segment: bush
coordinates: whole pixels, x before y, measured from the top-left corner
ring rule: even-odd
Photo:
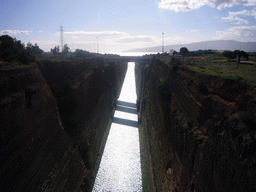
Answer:
[[[172,70],[175,72],[177,72],[178,68],[178,66],[179,65],[175,64],[172,66]]]
[[[8,49],[6,50],[4,50],[1,55],[1,58],[5,61],[10,62],[14,60],[15,60],[16,56],[15,58],[15,55],[12,50]]]
[[[22,51],[18,53],[17,56],[17,60],[21,62],[23,64],[28,65],[29,63],[34,61],[34,57],[33,56],[29,56],[25,51]]]

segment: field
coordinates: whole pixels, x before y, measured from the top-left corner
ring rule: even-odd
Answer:
[[[205,74],[222,77],[222,78],[231,79],[249,84],[256,85],[256,61],[255,57],[250,57],[248,61],[244,60],[241,60],[240,64],[238,64],[236,59],[232,60],[228,60],[220,55],[216,55],[212,56],[190,57],[185,58],[184,60],[180,59],[174,59],[165,57],[161,57],[160,59],[169,65],[178,65],[185,68],[192,70],[199,73]]]

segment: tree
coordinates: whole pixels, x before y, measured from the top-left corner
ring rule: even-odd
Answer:
[[[233,51],[235,52],[229,51],[225,51],[221,54],[226,57],[227,57],[228,61],[229,59],[233,59],[237,57],[237,62],[239,65],[241,57],[246,58],[248,61],[249,55],[247,52],[238,50]]]
[[[85,51],[81,49],[76,49],[75,52],[74,52],[76,57],[81,57],[91,54],[87,51]]]
[[[12,52],[14,54],[16,54],[18,50],[17,44],[12,37],[11,37],[7,35],[4,35],[0,37],[0,51],[1,55],[2,53],[7,51],[7,52],[11,53]]]
[[[247,59],[248,61],[249,55],[247,52],[238,50],[235,50],[234,53],[235,56],[237,56],[237,61],[239,65],[240,63],[240,58],[242,57]]]
[[[21,43],[21,41],[11,37],[7,35],[2,35],[4,36],[0,36],[0,56],[3,60],[8,62],[17,61],[21,62],[23,64],[28,64],[35,61],[35,55],[32,50],[33,46],[30,42],[29,44],[28,42],[26,50],[23,43]]]
[[[55,54],[59,52],[59,46],[55,46],[52,50],[51,48],[51,53],[55,55]]]
[[[227,57],[228,60],[233,59],[237,56],[233,53],[235,52],[229,51],[225,51],[221,54],[225,57]]]
[[[20,40],[17,41],[16,39],[13,40],[16,42],[18,50],[23,50],[25,46],[23,43],[22,44]]]
[[[5,61],[10,62],[16,59],[16,56],[14,52],[10,49],[5,49],[7,50],[3,50],[1,53],[1,59],[3,59]]]
[[[187,56],[189,52],[187,48],[186,47],[182,47],[181,49],[180,47],[180,53],[182,54],[183,58],[183,59]]]
[[[246,58],[247,61],[249,58],[249,54],[247,52],[243,51],[241,51],[242,53],[242,57]]]
[[[235,50],[234,53],[235,56],[237,56],[237,63],[240,64],[241,51],[239,50]]]
[[[62,52],[66,54],[67,53],[68,53],[70,48],[69,48],[67,44],[65,44]]]
[[[24,49],[25,50],[21,50],[17,53],[17,57],[18,61],[19,61],[23,64],[28,65],[29,63],[34,61],[35,60],[35,56],[32,54],[28,52]]]
[[[42,49],[41,50],[37,44],[36,42],[34,46],[32,44],[32,53],[36,55],[39,55],[43,53],[44,51]]]

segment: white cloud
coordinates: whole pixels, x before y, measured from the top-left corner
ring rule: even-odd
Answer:
[[[250,16],[255,18],[256,20],[256,11],[255,9],[250,11],[250,10],[243,9],[245,10],[234,12],[229,12],[229,16],[227,17],[222,17],[221,19],[225,21],[234,22],[236,24],[241,24],[243,23],[248,24],[250,23],[246,20],[236,16],[239,16],[237,15],[246,16]]]
[[[237,5],[252,6],[256,5],[256,4],[255,0],[206,0],[207,4],[209,4],[214,7],[220,8],[225,7],[231,7]]]
[[[161,2],[159,4],[159,8],[166,9],[168,9],[173,10],[177,12],[182,11],[189,11],[193,9],[196,9],[206,4],[205,1],[206,0],[179,0],[181,1],[175,0],[161,0]]]
[[[186,33],[186,35],[184,36],[172,36],[165,39],[165,45],[171,45],[189,43],[197,42],[198,40],[195,36],[194,38],[194,34],[190,33]]]
[[[161,0],[161,2],[159,4],[159,8],[166,9],[175,10],[173,11],[180,12],[189,11],[195,9],[196,9],[205,5],[209,5],[213,7],[215,7],[219,9],[223,7],[231,7],[235,5],[254,6],[256,5],[256,1],[254,0]]]
[[[246,41],[250,40],[255,41],[256,39],[256,25],[252,26],[245,26],[233,27],[225,31],[217,31],[217,39],[231,39],[246,40]]]
[[[126,35],[128,34],[124,32],[114,31],[93,31],[95,32],[91,31],[67,31],[63,33],[66,35],[71,35],[76,36],[81,35],[79,36],[84,35],[82,36],[86,35],[90,35],[89,36],[93,35],[98,36],[96,35],[101,36],[99,35],[104,36],[119,35]]]
[[[191,30],[188,32],[193,32],[196,33],[201,31],[199,30]]]
[[[38,45],[42,45],[41,44],[45,46],[48,45],[58,45],[59,42],[58,41],[50,40],[31,40],[29,41],[33,44],[37,43]]]
[[[151,42],[155,42],[154,38],[149,36],[128,36],[120,38],[115,42],[122,43],[129,43],[140,42],[144,42],[148,43]]]
[[[4,31],[0,31],[0,34],[4,35],[2,34],[7,35],[13,35],[22,34],[29,35],[29,31],[19,30],[2,30]]]
[[[161,41],[161,35],[160,37],[149,35],[132,35],[125,32],[119,31],[65,31],[64,34],[64,41],[74,50],[77,48],[86,50],[90,51],[94,51],[96,50],[97,42],[98,42],[100,50],[100,51],[105,52],[121,51],[131,49],[138,47],[148,47],[157,45],[162,42]],[[54,36],[59,37],[61,33],[55,33]],[[98,39],[96,38],[99,37]]]
[[[246,20],[238,17],[230,16],[228,17],[222,17],[221,19],[225,21],[232,22],[235,24],[242,24],[243,23],[248,24],[250,23]]]
[[[236,12],[229,12],[229,15],[234,17],[235,16],[239,15],[250,16],[254,17],[256,20],[256,10],[255,9],[251,10],[252,11],[246,10],[244,8],[244,10]]]
[[[78,39],[80,37],[75,36],[71,36],[72,39]]]
[[[127,50],[137,48],[148,47],[152,47],[162,45],[162,37],[160,33],[158,36],[152,35],[137,35],[129,34],[124,32],[116,31],[100,31],[96,32],[80,31],[75,31],[71,32],[65,32],[64,40],[71,48],[73,51],[77,48],[86,50],[91,51],[95,51],[97,46],[97,37],[99,37],[98,40],[99,48],[100,52],[115,52]],[[197,33],[201,31],[197,30],[192,30],[190,34],[186,34],[185,36],[175,36],[166,34],[164,41],[165,45],[176,44],[197,42]],[[59,37],[59,32],[58,35]]]

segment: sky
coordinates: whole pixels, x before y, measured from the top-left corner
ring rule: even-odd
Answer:
[[[26,45],[29,41],[33,44],[37,43],[39,47],[45,51],[49,51],[56,46],[60,45],[60,26],[63,25],[64,35],[64,43],[68,45],[71,50],[81,49],[92,52],[96,52],[98,47],[99,51],[104,53],[119,52],[131,49],[147,47],[161,46],[164,38],[164,45],[184,44],[203,41],[214,40],[235,40],[245,42],[256,42],[256,0],[0,0],[0,35],[9,35],[21,41]]]

